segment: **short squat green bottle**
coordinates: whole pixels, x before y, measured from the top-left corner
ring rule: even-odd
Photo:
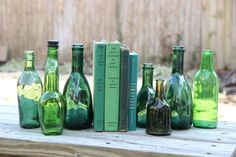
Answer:
[[[171,113],[171,121],[172,129],[188,129],[191,127],[192,123],[192,115],[193,110],[192,103],[192,97],[191,90],[185,77],[183,71],[184,57],[184,53],[185,51],[184,46],[178,46],[180,45],[173,47],[173,64],[172,73],[171,75],[166,82],[165,87],[165,98],[166,102],[170,105]]]
[[[170,135],[171,133],[171,113],[169,105],[165,102],[164,97],[164,80],[158,79],[160,80],[156,80],[156,92],[154,101],[147,105],[147,123],[146,132],[147,134],[156,135]]]
[[[213,55],[212,51],[210,50],[203,50],[200,68],[197,72],[194,79],[193,92],[193,105],[194,110],[193,115],[193,124],[195,127],[210,128],[215,128],[217,127],[218,115],[218,102],[219,84],[219,80],[217,75],[214,70]]]
[[[144,63],[143,66],[142,86],[138,94],[137,99],[137,114],[136,116],[137,126],[142,128],[146,128],[146,119],[147,105],[151,102],[153,101],[155,94],[153,87],[153,70],[154,68],[152,63]]]
[[[64,126],[69,129],[83,129],[91,127],[93,116],[92,98],[90,88],[87,80],[83,72],[83,54],[84,48],[83,44],[79,43],[76,43],[72,45],[72,70],[70,75],[65,85],[63,93],[67,103],[66,109],[65,116]]]
[[[25,64],[23,73],[21,75],[18,80],[17,85],[18,106],[19,110],[19,122],[21,127],[24,128],[35,128],[39,127],[38,108],[38,103],[43,91],[42,82],[38,74],[36,73],[34,65],[34,51],[25,51],[24,56],[24,60]]]
[[[47,61],[46,62],[44,81],[44,93],[40,99],[39,108],[39,115],[42,132],[46,135],[59,135],[61,134],[63,130],[63,126],[65,109],[66,102],[63,96],[59,91],[59,82],[58,61],[58,47],[59,41],[49,40],[48,43]]]

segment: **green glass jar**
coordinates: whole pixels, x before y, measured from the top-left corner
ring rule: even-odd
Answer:
[[[191,90],[185,77],[183,71],[184,58],[184,54],[185,50],[183,46],[178,45],[173,48],[173,64],[172,73],[171,75],[166,82],[165,87],[165,98],[166,102],[170,105],[171,113],[171,121],[172,129],[188,129],[191,127],[192,123],[192,111],[193,113],[192,97]]]
[[[217,75],[214,70],[213,55],[212,51],[210,50],[203,50],[200,68],[197,72],[194,79],[193,92],[193,105],[194,110],[193,115],[193,124],[195,127],[210,128],[215,128],[217,127],[218,115],[218,104],[219,84],[219,80]]]
[[[18,109],[19,107],[19,122],[21,127],[24,128],[35,128],[39,127],[38,108],[38,103],[43,91],[42,82],[38,74],[36,73],[34,65],[34,51],[25,51],[24,56],[24,60],[25,64],[23,73],[21,75],[18,80],[17,85]]]
[[[63,96],[59,91],[59,82],[58,61],[58,47],[59,41],[49,40],[48,43],[47,61],[46,62],[44,81],[44,93],[40,99],[39,106],[39,113],[40,123],[42,131],[45,135],[59,135],[61,134],[63,130],[63,126],[65,109],[66,102]]]
[[[164,80],[163,80],[159,79],[161,80],[156,80],[156,92],[154,101],[147,105],[147,123],[146,132],[147,134],[156,135],[170,135],[171,133],[171,113],[169,105],[165,102],[164,97]]]
[[[142,128],[146,128],[146,117],[147,105],[151,102],[153,101],[155,94],[153,87],[153,70],[154,68],[152,63],[144,63],[143,66],[143,67],[142,86],[139,92],[138,91],[137,102],[137,114],[136,116],[137,126]]]
[[[63,93],[67,103],[66,109],[65,116],[64,126],[69,129],[83,129],[91,127],[91,126],[93,119],[93,115],[92,98],[90,88],[87,80],[83,72],[83,54],[84,48],[83,44],[79,43],[76,43],[72,45],[72,71],[65,85]]]

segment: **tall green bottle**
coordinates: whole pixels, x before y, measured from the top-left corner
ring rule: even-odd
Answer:
[[[143,67],[142,86],[138,94],[137,99],[137,114],[136,116],[137,126],[142,128],[146,128],[146,119],[147,105],[154,100],[155,93],[153,87],[153,70],[154,68],[152,63],[144,63],[143,66]]]
[[[193,110],[192,103],[192,99],[191,90],[184,75],[183,70],[184,58],[184,54],[185,50],[183,46],[178,45],[173,48],[173,64],[172,73],[171,75],[166,82],[165,87],[165,98],[166,102],[170,105],[171,113],[171,123],[172,129],[187,129],[191,127],[192,123],[192,115]]]
[[[49,40],[48,43],[47,61],[46,62],[44,81],[44,93],[40,99],[39,108],[39,113],[40,123],[42,131],[45,135],[59,135],[61,134],[63,130],[63,126],[65,109],[65,105],[66,103],[63,96],[59,92],[59,82],[58,61],[58,47],[59,41]]]
[[[193,124],[195,127],[210,128],[216,128],[217,126],[218,114],[218,102],[219,84],[219,80],[217,75],[214,70],[213,55],[212,51],[210,50],[203,50],[200,68],[196,74],[194,79],[193,92],[193,105],[194,110],[193,115]]]
[[[39,127],[38,108],[38,103],[43,91],[42,82],[35,70],[34,63],[34,51],[25,51],[24,56],[24,60],[25,64],[23,73],[21,75],[18,80],[17,85],[18,106],[19,110],[19,122],[21,127],[24,128],[35,128]]]
[[[84,48],[83,44],[79,43],[76,43],[72,45],[72,71],[65,85],[63,93],[67,103],[66,110],[64,125],[66,128],[71,129],[83,129],[91,127],[91,124],[93,120],[93,115],[92,98],[90,88],[87,80],[83,72],[83,54]]]

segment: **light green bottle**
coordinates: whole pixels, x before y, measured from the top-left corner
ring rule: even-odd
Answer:
[[[218,115],[218,102],[219,84],[219,80],[217,75],[214,70],[213,55],[212,51],[210,50],[203,50],[200,68],[196,74],[194,79],[193,92],[193,97],[194,107],[193,105],[194,110],[193,115],[193,124],[195,127],[210,128],[215,128],[217,127]]]
[[[40,99],[39,106],[39,115],[40,123],[42,131],[45,135],[59,135],[61,134],[63,130],[63,126],[65,110],[66,103],[64,98],[60,92],[59,94],[59,82],[58,61],[58,43],[60,42],[51,40],[47,42],[49,43],[48,44],[47,60],[46,63],[44,81],[44,93]]]
[[[25,63],[24,70],[18,80],[17,85],[18,106],[19,110],[19,122],[21,127],[24,128],[35,128],[39,127],[38,108],[38,103],[43,91],[42,82],[40,78],[36,72],[34,66],[34,51],[25,51],[24,55],[24,59]]]

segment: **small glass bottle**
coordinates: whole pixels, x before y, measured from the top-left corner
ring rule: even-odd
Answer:
[[[200,68],[196,74],[194,79],[193,92],[193,100],[194,104],[193,109],[194,107],[193,118],[193,124],[195,127],[210,128],[215,128],[217,127],[218,115],[218,102],[219,84],[219,80],[217,75],[214,70],[213,55],[212,51],[210,50],[203,50]]]
[[[192,103],[192,97],[191,90],[186,79],[184,75],[183,69],[184,59],[184,54],[185,50],[183,46],[178,45],[173,48],[173,64],[172,73],[171,75],[166,82],[165,87],[165,98],[166,102],[170,105],[171,112],[171,116],[172,120],[171,121],[172,129],[188,129],[191,127],[192,123],[192,115],[193,110]]]
[[[147,134],[158,135],[170,135],[171,133],[171,114],[169,106],[165,101],[164,98],[164,80],[158,80],[157,78],[156,83],[156,92],[154,101],[147,105],[147,123],[146,132]]]
[[[142,128],[146,128],[146,118],[147,104],[148,104],[153,101],[154,97],[154,92],[155,94],[153,87],[153,70],[154,68],[152,63],[144,63],[143,65],[143,69],[142,86],[138,94],[137,99],[137,113],[136,117],[137,121],[137,126]]]
[[[72,71],[65,85],[63,93],[67,103],[66,110],[64,125],[66,128],[71,129],[83,129],[91,127],[91,124],[93,120],[93,115],[92,98],[90,88],[87,80],[83,72],[83,55],[84,47],[82,43],[76,43],[72,45]]]
[[[24,56],[24,60],[25,64],[23,73],[21,75],[18,80],[17,85],[18,106],[19,110],[19,122],[21,127],[24,128],[35,128],[39,127],[38,108],[38,103],[43,91],[42,82],[38,74],[36,73],[34,65],[34,51],[25,51]]]
[[[39,103],[39,115],[40,123],[42,131],[45,135],[59,135],[61,134],[63,130],[63,126],[65,109],[65,104],[66,104],[65,100],[63,96],[59,91],[59,83],[58,52],[58,47],[59,41],[49,40],[48,43],[47,61],[46,62],[44,81],[44,93],[41,97]]]

